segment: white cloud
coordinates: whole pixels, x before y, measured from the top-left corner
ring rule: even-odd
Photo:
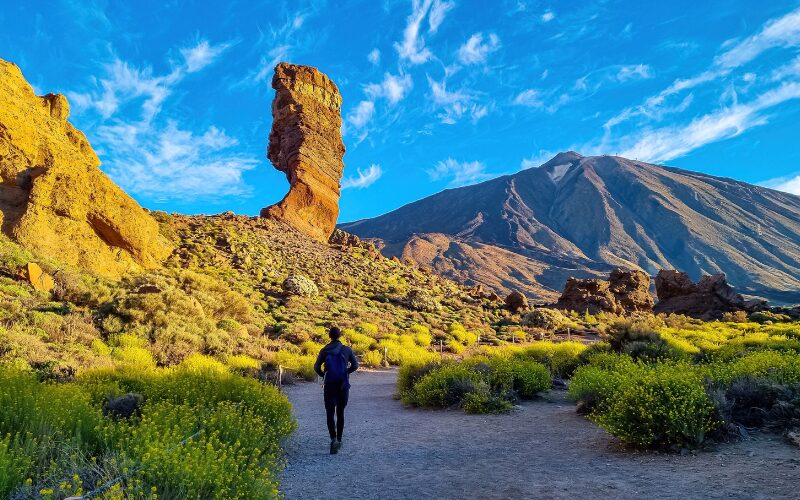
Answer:
[[[168,121],[164,127],[146,127],[118,122],[99,127],[98,134],[109,156],[105,163],[108,174],[125,189],[138,194],[163,198],[189,199],[205,196],[247,195],[250,190],[243,182],[242,175],[245,171],[255,168],[259,161],[231,151],[238,143],[237,139],[227,136],[225,132],[212,126],[200,135],[180,128],[175,121]]]
[[[460,48],[458,52],[458,58],[461,63],[467,65],[472,64],[476,64],[485,62],[489,54],[499,49],[500,45],[500,41],[496,34],[490,33],[486,42],[484,44],[483,33],[474,33]]]
[[[271,49],[267,54],[267,56],[262,56],[258,67],[246,78],[245,83],[249,83],[253,84],[265,81],[270,78],[277,64],[288,59],[291,47],[288,45],[281,45]]]
[[[184,62],[164,75],[155,75],[151,67],[137,68],[117,58],[103,67],[104,75],[93,82],[94,87],[85,93],[69,92],[78,113],[95,111],[100,119],[91,134],[94,145],[103,162],[104,168],[117,183],[135,194],[180,199],[234,194],[243,195],[249,192],[242,179],[242,173],[258,165],[256,160],[230,150],[239,143],[223,131],[212,126],[199,134],[173,120],[160,119],[163,106],[188,73],[199,71],[210,64],[222,52],[201,43],[184,53]]]
[[[412,11],[408,18],[403,34],[403,41],[393,44],[401,60],[405,60],[414,65],[424,63],[433,57],[432,53],[425,45],[425,40],[421,33],[422,24],[427,15],[428,21],[428,34],[435,34],[442,23],[448,11],[454,7],[453,2],[437,0],[412,0]]]
[[[790,62],[775,69],[770,76],[771,81],[781,81],[787,78],[792,77],[796,77],[800,76],[800,55],[791,60]]]
[[[365,170],[357,169],[357,177],[348,177],[343,179],[341,185],[341,190],[353,188],[360,189],[365,188],[373,184],[381,177],[383,172],[379,164],[373,164]]]
[[[374,102],[367,100],[359,102],[359,103],[347,116],[347,122],[357,128],[364,128],[371,120],[373,116],[375,107]]]
[[[367,58],[370,63],[374,65],[378,65],[380,63],[381,53],[379,49],[375,48],[368,54]]]
[[[380,97],[386,98],[390,104],[395,104],[402,100],[413,87],[413,82],[410,75],[393,75],[389,73],[384,73],[384,80],[380,83],[372,83],[365,86],[365,93],[372,99],[376,99]]]
[[[455,5],[455,3],[451,1],[446,1],[434,0],[433,4],[431,7],[430,13],[428,17],[429,25],[429,33],[436,33],[439,27],[443,21],[448,11],[452,9]]]
[[[452,158],[447,158],[446,160],[440,161],[433,167],[427,170],[429,177],[435,181],[445,179],[449,179],[449,187],[457,187],[472,184],[486,180],[494,176],[485,171],[485,165],[479,161],[467,162],[460,162]]]
[[[447,90],[445,81],[437,82],[428,76],[428,81],[430,88],[430,97],[433,105],[443,110],[438,116],[441,122],[445,124],[454,124],[463,117],[470,117],[474,123],[487,115],[490,109],[486,106],[475,103],[475,97],[464,90],[452,91]]]
[[[731,48],[716,57],[714,62],[717,67],[725,69],[731,69],[739,67],[751,61],[768,49],[779,47],[795,47],[800,45],[800,7],[784,16],[767,22],[760,32],[740,42],[732,44]]]
[[[767,123],[767,118],[761,112],[790,100],[800,99],[800,83],[791,82],[765,92],[749,104],[735,104],[694,119],[689,123],[646,131],[639,135],[635,135],[621,142],[631,142],[627,147],[623,146],[622,156],[650,161],[666,161],[683,155],[690,151],[709,143],[737,136],[749,129]]]
[[[549,150],[540,149],[537,154],[535,154],[528,158],[524,158],[521,162],[520,166],[520,170],[538,167],[542,165],[554,157],[557,153],[557,152]]]
[[[534,89],[526,89],[517,95],[514,100],[514,104],[523,106],[539,108],[545,105],[541,99],[541,95],[539,91]]]
[[[652,77],[651,69],[649,65],[641,64],[635,65],[627,65],[621,66],[616,76],[617,79],[621,82],[633,79],[647,79]]]
[[[551,21],[555,18],[555,14],[552,11],[548,10],[542,14],[541,18],[542,22],[546,23]]]
[[[757,34],[738,42],[734,41],[723,44],[722,51],[713,61],[709,69],[689,78],[677,79],[670,85],[659,93],[647,99],[643,104],[625,109],[607,121],[604,126],[607,130],[611,127],[633,118],[641,116],[660,116],[658,108],[664,105],[669,97],[694,88],[700,85],[716,81],[727,76],[734,70],[755,59],[769,49],[781,47],[795,47],[800,45],[800,7],[781,17],[768,21]],[[790,67],[786,66],[785,70],[790,71]]]
[[[207,40],[202,40],[192,47],[181,48],[180,51],[185,61],[186,69],[187,73],[193,73],[200,70],[216,61],[220,55],[233,45],[233,42],[224,43],[214,46],[210,44]]]
[[[799,175],[777,178],[768,180],[761,183],[760,184],[766,187],[792,194],[800,196],[800,173]]]

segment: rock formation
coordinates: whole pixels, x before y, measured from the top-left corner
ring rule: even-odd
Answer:
[[[526,296],[518,291],[514,291],[506,297],[504,302],[509,309],[513,312],[517,312],[521,310],[529,309],[529,304]]]
[[[341,136],[341,96],[336,85],[325,75],[313,67],[281,63],[276,66],[271,86],[277,91],[272,104],[273,123],[269,138],[267,156],[277,170],[285,173],[290,184],[290,191],[280,202],[261,210],[261,216],[284,220],[318,241],[327,241],[334,230],[339,211],[340,183],[344,167],[342,159],[345,151]]]
[[[725,274],[708,275],[702,276],[698,283],[694,283],[687,273],[674,270],[660,270],[655,280],[656,292],[659,300],[654,309],[658,313],[671,313],[682,314],[706,320],[721,318],[725,312],[730,312],[740,310],[754,310],[764,306],[763,301],[745,301],[727,281]]]
[[[609,276],[609,280],[568,278],[563,293],[556,304],[556,308],[581,312],[588,311],[591,315],[602,311],[617,314],[638,311],[651,311],[653,307],[653,299],[649,292],[650,277],[644,271],[615,269]]]
[[[2,232],[26,247],[56,260],[110,277],[117,277],[129,270],[156,266],[171,252],[160,236],[157,223],[132,199],[99,170],[100,162],[83,134],[68,123],[69,105],[64,95],[49,94],[38,98],[16,65],[0,60],[0,212]]]

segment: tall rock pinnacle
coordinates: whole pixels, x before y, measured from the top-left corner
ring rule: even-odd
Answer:
[[[269,138],[267,156],[277,170],[285,173],[290,184],[290,190],[280,202],[262,209],[261,216],[284,220],[318,241],[327,241],[335,228],[339,212],[340,182],[344,167],[343,159],[345,148],[341,136],[341,96],[336,85],[325,75],[314,67],[280,63],[276,67],[271,86],[277,91],[272,104],[273,123]]]
[[[99,169],[100,161],[83,134],[68,122],[69,104],[63,95],[49,94],[42,97],[36,96],[16,65],[0,59],[0,217],[2,232],[26,247],[48,257],[110,277],[118,277],[128,271],[157,266],[171,252],[154,219]]]

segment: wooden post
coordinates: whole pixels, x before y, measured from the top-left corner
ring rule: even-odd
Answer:
[[[568,341],[571,341],[571,331],[569,326],[567,330],[568,336]]]
[[[283,370],[282,365],[279,365],[278,368],[278,388],[281,389],[282,385],[282,376]]]
[[[388,348],[384,346],[383,359],[385,365],[388,365]]]
[[[440,339],[440,354],[444,353],[443,352],[443,339]]]

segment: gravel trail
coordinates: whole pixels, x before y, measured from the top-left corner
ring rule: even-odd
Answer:
[[[512,499],[573,498],[800,498],[800,451],[774,436],[763,436],[689,456],[623,451],[615,439],[576,413],[562,391],[555,391],[542,400],[526,403],[509,415],[475,416],[456,411],[408,409],[394,398],[396,371],[354,373],[342,449],[338,455],[329,455],[321,385],[304,383],[286,387],[300,428],[286,443],[286,466],[281,487],[287,499],[328,498],[333,490],[336,497],[373,499],[494,498]]]

